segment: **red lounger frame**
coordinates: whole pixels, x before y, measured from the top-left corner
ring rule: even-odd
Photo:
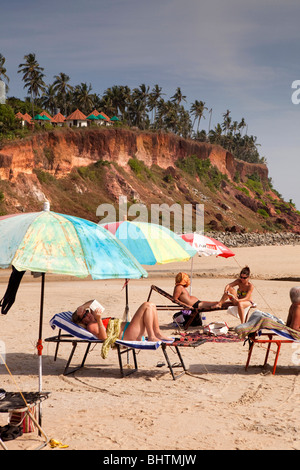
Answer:
[[[255,332],[254,335],[249,334],[249,339],[251,343],[245,368],[247,370],[249,365],[254,346],[256,344],[268,344],[265,357],[264,366],[267,364],[269,353],[271,349],[271,345],[274,344],[277,346],[277,350],[275,352],[275,357],[272,374],[275,375],[278,359],[282,343],[293,343],[293,340],[285,339],[281,337],[274,333],[263,333],[258,337]],[[263,335],[266,338],[262,338]]]

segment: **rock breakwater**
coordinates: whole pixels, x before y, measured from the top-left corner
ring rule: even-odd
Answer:
[[[218,232],[207,232],[206,235],[216,239],[220,241],[229,247],[250,247],[257,246],[280,245],[300,245],[300,234],[288,232],[264,233],[240,233]]]

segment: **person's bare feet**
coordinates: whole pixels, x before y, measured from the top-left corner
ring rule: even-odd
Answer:
[[[159,334],[156,336],[158,337],[160,341],[173,341],[174,339],[174,338],[166,336]]]
[[[160,341],[160,339],[154,336],[152,337],[148,336],[147,339],[147,341],[156,342]]]

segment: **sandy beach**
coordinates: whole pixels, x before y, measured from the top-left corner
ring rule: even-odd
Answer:
[[[272,375],[273,355],[270,355],[269,365],[262,369],[265,350],[257,347],[254,351],[249,370],[244,370],[249,347],[241,341],[230,343],[206,343],[196,348],[180,348],[188,373],[174,381],[167,366],[157,367],[165,360],[161,348],[155,351],[139,351],[138,356],[139,372],[121,379],[116,351],[111,350],[106,360],[101,359],[99,344],[91,349],[84,368],[68,376],[62,376],[71,345],[62,345],[57,362],[53,361],[55,344],[44,342],[43,358],[43,390],[52,393],[42,405],[43,427],[49,436],[69,446],[67,450],[186,450],[215,449],[250,450],[300,449],[300,410],[299,365],[294,364],[295,350],[289,343],[283,346],[280,355],[276,375]],[[286,320],[289,306],[289,289],[300,282],[299,262],[300,256],[300,245],[292,246],[266,246],[234,249],[236,256],[232,258],[196,257],[193,263],[192,293],[203,300],[219,300],[226,283],[234,278],[245,264],[250,265],[255,291],[254,297],[258,308]],[[40,282],[27,272],[18,291],[16,302],[7,315],[0,317],[1,329],[0,339],[5,343],[7,365],[13,376],[13,381],[4,366],[0,364],[0,387],[8,391],[38,391],[38,361],[35,347],[38,333]],[[107,315],[122,318],[125,304],[125,293],[122,280],[102,281],[83,280],[46,275],[43,338],[54,336],[48,322],[54,314],[66,310],[73,310],[84,301],[95,298],[105,306]],[[140,280],[131,280],[129,284],[130,314],[134,312],[147,297],[152,283],[171,293],[174,285],[174,275],[179,271],[191,272],[191,261],[185,263],[146,267],[150,277]],[[10,449],[27,449],[35,446],[39,440],[35,432],[6,443]],[[172,312],[159,311],[160,326],[167,335],[177,334],[172,324]],[[222,311],[208,313],[208,321],[225,321],[231,327],[238,325],[238,320]],[[0,298],[4,295],[10,271],[0,271]],[[82,359],[83,347],[78,345],[73,364],[78,364]],[[168,304],[167,300],[154,294],[151,301]],[[3,412],[0,416],[0,425],[6,425],[8,415]],[[169,355],[172,363],[177,362],[177,357],[169,347]]]

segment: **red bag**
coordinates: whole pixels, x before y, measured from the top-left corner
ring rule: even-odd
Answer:
[[[25,433],[34,432],[35,428],[35,425],[28,413],[28,412],[20,410],[15,410],[12,412],[10,412],[9,423],[13,425],[17,426],[21,425],[21,429],[22,429],[24,434]],[[36,408],[34,404],[33,406],[29,407],[29,410],[32,415],[36,418]]]

